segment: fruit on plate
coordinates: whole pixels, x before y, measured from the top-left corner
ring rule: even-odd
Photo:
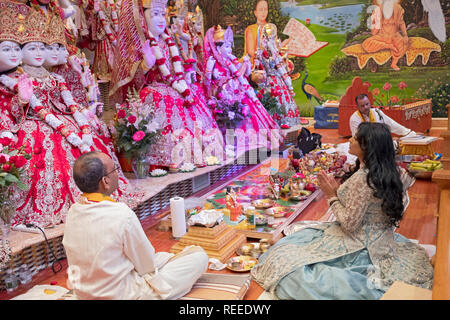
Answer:
[[[442,163],[439,161],[427,159],[421,162],[411,162],[408,168],[411,171],[434,171],[442,168]]]

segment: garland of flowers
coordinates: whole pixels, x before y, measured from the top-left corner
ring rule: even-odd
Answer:
[[[185,53],[178,34],[175,34],[174,37],[176,41],[179,48],[179,50],[184,61],[184,69],[187,73],[188,72],[193,70],[193,66],[196,61],[196,60],[192,58],[193,54],[192,38],[191,35],[185,34],[190,37],[187,41],[188,47],[188,54]]]
[[[171,57],[171,61],[174,68],[175,74],[173,75],[171,74],[169,69],[166,64],[166,59],[163,55],[154,36],[149,32],[150,44],[153,49],[154,54],[156,59],[156,63],[162,76],[163,80],[167,81],[173,89],[180,93],[183,98],[187,98],[190,96],[191,92],[188,86],[184,77],[184,69],[182,65],[182,59],[179,54],[179,51],[174,41],[166,29],[161,35],[163,39],[169,48],[170,53]],[[190,99],[185,99],[184,104],[185,107],[189,107],[193,105],[193,101],[191,97]]]
[[[111,19],[113,23],[113,27],[116,33],[117,31],[118,33],[119,25],[118,16],[116,6],[114,0],[108,0],[108,4],[111,9]]]

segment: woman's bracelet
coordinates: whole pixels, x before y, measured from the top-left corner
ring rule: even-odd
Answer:
[[[333,203],[334,203],[340,200],[335,196],[333,197],[332,197],[327,200],[330,207]]]

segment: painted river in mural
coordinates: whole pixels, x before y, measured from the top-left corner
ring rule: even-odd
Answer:
[[[357,27],[360,23],[359,18],[359,14],[363,8],[363,4],[350,5],[320,9],[321,5],[297,5],[286,2],[280,2],[282,15],[284,14],[297,19],[305,21],[308,17],[311,23],[334,28],[338,30],[337,33],[345,33]]]

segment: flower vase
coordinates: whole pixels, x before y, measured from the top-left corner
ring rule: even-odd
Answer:
[[[0,220],[0,241],[5,240],[7,239],[11,229],[10,223],[5,223],[1,218]]]
[[[135,175],[137,179],[144,179],[148,177],[149,173],[150,166],[150,162],[147,156],[147,154],[139,154],[132,158],[131,163],[132,168]]]

